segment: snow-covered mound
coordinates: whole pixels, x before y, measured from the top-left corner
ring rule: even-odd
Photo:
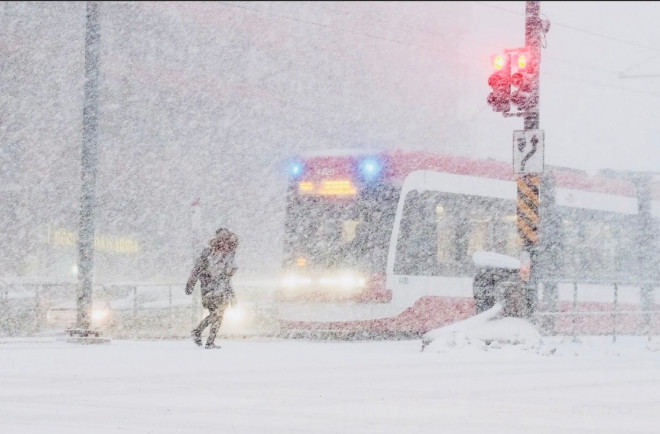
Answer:
[[[502,305],[498,303],[493,308],[467,319],[429,332],[424,335],[422,342],[422,351],[445,351],[450,348],[474,345],[482,349],[495,348],[500,348],[504,345],[520,345],[525,348],[538,348],[541,342],[541,336],[538,330],[526,319],[518,318],[501,317]]]

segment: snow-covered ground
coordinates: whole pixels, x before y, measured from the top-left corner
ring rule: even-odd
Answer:
[[[526,433],[660,433],[660,355],[657,338],[618,336],[614,343],[612,337],[552,338],[539,343],[511,344],[464,339],[447,344],[446,340],[432,342],[421,351],[423,341],[327,342],[254,338],[245,340],[220,340],[221,350],[202,350],[188,340],[156,341],[115,340],[105,344],[83,345],[70,343],[59,337],[23,338],[0,338],[0,434],[131,433]]]

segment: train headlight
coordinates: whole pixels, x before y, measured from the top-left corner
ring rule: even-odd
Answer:
[[[319,284],[324,287],[335,287],[346,290],[362,288],[366,285],[366,279],[361,276],[353,274],[340,274],[336,275],[328,276],[319,279]]]
[[[281,282],[281,286],[288,288],[295,288],[310,285],[312,282],[311,278],[305,277],[294,274],[291,274],[284,276]]]

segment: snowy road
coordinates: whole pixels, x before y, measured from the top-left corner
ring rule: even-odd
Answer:
[[[51,433],[307,433],[660,433],[660,352],[646,349],[646,339],[621,337],[613,344],[610,338],[585,338],[581,344],[546,342],[547,348],[556,347],[556,353],[544,356],[518,345],[486,350],[470,346],[441,352],[420,350],[422,341],[376,342],[321,342],[274,340],[222,340],[222,350],[200,350],[188,341],[113,341],[108,344],[83,346],[50,338],[34,339],[0,338],[0,432],[4,434]]]

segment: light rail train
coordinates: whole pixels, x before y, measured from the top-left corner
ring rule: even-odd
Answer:
[[[521,243],[516,222],[517,180],[509,163],[420,152],[393,151],[389,152],[338,152],[306,156],[291,163],[287,198],[282,278],[274,295],[280,330],[285,333],[307,335],[314,332],[350,336],[418,336],[430,330],[475,315],[473,284],[479,265],[473,261],[480,252],[514,259],[521,257]],[[652,298],[655,287],[640,285],[642,281],[657,282],[658,232],[660,216],[660,187],[649,177],[644,184],[610,171],[592,175],[573,169],[550,168],[542,175],[539,234],[539,292],[539,307],[560,313],[583,308],[590,311],[607,310],[613,299],[613,284],[617,284],[618,309],[638,312],[646,300],[646,309],[658,309],[653,299],[648,307],[649,290]],[[640,268],[640,261],[656,269]],[[580,284],[579,296],[575,296],[575,285]],[[560,319],[557,324],[568,324]]]

